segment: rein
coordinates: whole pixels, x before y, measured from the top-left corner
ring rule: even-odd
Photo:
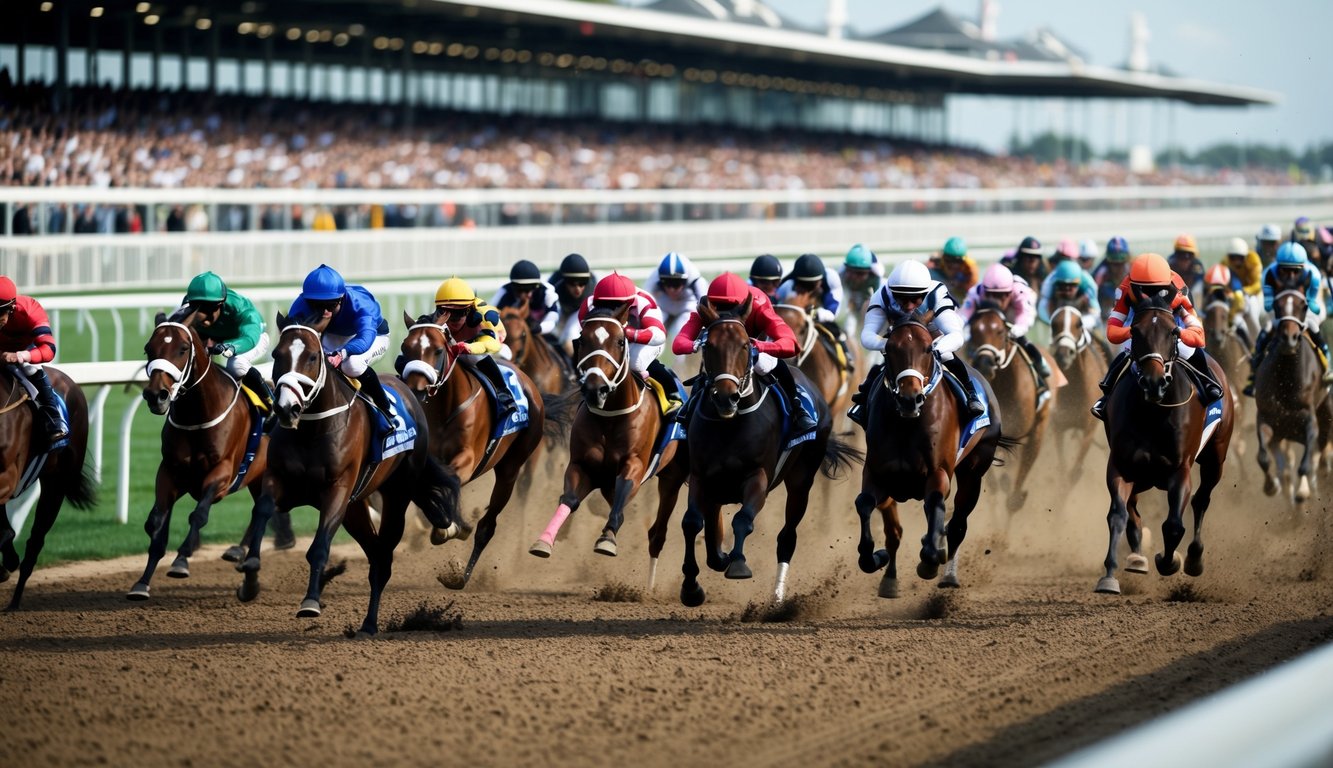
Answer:
[[[1283,291],[1276,296],[1274,300],[1274,308],[1276,309],[1279,302],[1283,301],[1284,298],[1291,297],[1293,301],[1300,301],[1305,307],[1305,312],[1299,317],[1293,314],[1286,314],[1274,317],[1275,324],[1280,324],[1285,321],[1291,321],[1303,327],[1305,320],[1305,316],[1309,310],[1303,292],[1288,289]],[[1294,312],[1294,309],[1288,309],[1287,312]]]
[[[804,363],[813,350],[813,343],[816,339],[817,331],[810,317],[812,310],[789,304],[776,304],[773,309],[789,309],[800,313],[805,318],[803,338],[800,344],[800,352],[796,360],[797,367]]]
[[[581,358],[575,365],[580,375],[580,384],[584,384],[590,376],[597,375],[605,381],[613,394],[627,380],[630,370],[627,346],[619,361],[612,354],[599,347]],[[639,387],[635,401],[630,407],[613,410],[603,409],[584,403],[590,412],[600,416],[609,417],[620,416],[636,411],[643,402],[643,389]],[[613,373],[610,378],[598,367],[584,368],[585,363],[599,357],[604,357],[614,366]],[[623,333],[624,325],[612,317],[588,317],[583,321],[585,325],[591,322],[609,323],[621,328]]]
[[[442,386],[448,381],[457,365],[457,358],[446,349],[435,366],[420,360],[412,360],[407,362],[401,375],[404,379],[411,373],[415,372],[420,373],[428,379],[425,400],[434,397]],[[433,329],[441,332],[445,339],[447,348],[452,340],[452,334],[444,324],[424,323],[415,324],[409,327],[408,332],[420,329]]]
[[[1063,322],[1062,329],[1052,337],[1052,346],[1057,346],[1064,340],[1074,347],[1075,352],[1082,352],[1091,342],[1090,332],[1084,328],[1081,334],[1077,336],[1069,329],[1072,324],[1072,320]],[[1052,313],[1050,325],[1054,331],[1058,321],[1066,314],[1072,314],[1081,318],[1082,313],[1075,307],[1071,305],[1064,305],[1059,307]]]
[[[752,395],[754,391],[754,355],[747,356],[747,366],[745,372],[739,377],[727,372],[713,374],[710,378],[715,381],[719,379],[735,382],[738,388],[739,394],[742,399]],[[715,321],[706,328],[700,337],[700,346],[706,346],[709,331],[716,326],[727,323],[733,323],[741,326],[744,332],[744,323],[738,318],[723,318]],[[756,402],[751,408],[737,413],[748,413],[759,406]]]
[[[302,408],[309,406],[322,390],[327,381],[329,365],[323,358],[321,334],[313,328],[292,323],[282,330],[284,334],[291,330],[308,332],[315,337],[315,344],[320,350],[320,369],[317,379],[312,379],[304,374],[294,370],[284,373],[275,383],[275,387],[279,392],[284,388],[294,392]],[[354,402],[354,398],[325,411],[310,413],[303,411],[298,417],[298,421],[316,421],[326,419],[349,410]]]
[[[172,413],[178,398],[199,386],[212,370],[212,364],[205,365],[202,373],[192,382],[186,382],[196,365],[196,334],[191,328],[179,322],[163,321],[156,328],[168,327],[179,329],[185,333],[190,340],[189,348],[190,353],[183,370],[167,360],[159,357],[149,361],[146,367],[147,374],[151,377],[155,372],[162,372],[174,382],[168,389],[168,401],[172,406],[166,416],[167,423],[180,431],[197,431],[209,429],[216,426],[224,421],[238,402],[241,386],[238,381],[233,381],[234,387],[231,400],[223,411],[216,417],[200,424],[182,424],[174,419]]]
[[[931,372],[929,376],[924,373],[913,368],[907,368],[897,373],[891,383],[887,374],[881,377],[885,388],[896,396],[900,396],[900,384],[904,378],[915,378],[921,382],[923,388],[921,394],[923,398],[931,393],[942,379],[942,366],[935,360],[935,364],[931,366]],[[891,339],[894,333],[900,329],[915,326],[922,328],[929,334],[929,328],[923,324],[915,321],[909,321],[894,326],[888,333],[888,338]]]

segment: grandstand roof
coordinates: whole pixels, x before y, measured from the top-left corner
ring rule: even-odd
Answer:
[[[1277,102],[1276,94],[1256,89],[1087,64],[1078,59],[1006,61],[869,41],[830,38],[783,23],[775,28],[754,13],[738,24],[735,0],[658,0],[661,8],[723,7],[728,18],[562,0],[402,0],[393,3],[364,0],[222,0],[194,5],[126,0],[72,0],[12,0],[14,13],[0,29],[0,43],[56,46],[63,37],[71,47],[88,47],[94,40],[102,51],[123,50],[127,44],[140,53],[165,45],[167,52],[257,60],[269,53],[274,59],[449,71],[508,72],[557,77],[579,75],[577,65],[541,65],[443,53],[451,42],[479,49],[520,49],[672,64],[678,72],[688,67],[821,81],[897,95],[958,93],[1036,97],[1160,98],[1207,105],[1245,105]],[[89,19],[91,7],[102,8],[99,18]],[[758,0],[747,4],[767,10]]]

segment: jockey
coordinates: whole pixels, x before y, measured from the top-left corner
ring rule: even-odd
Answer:
[[[1009,326],[1009,337],[1023,347],[1042,380],[1051,376],[1050,368],[1040,350],[1025,336],[1037,317],[1033,292],[1025,282],[1013,276],[1008,268],[997,263],[988,268],[979,284],[969,291],[959,312],[964,323],[969,323],[972,316],[984,301],[994,302],[1002,310]]]
[[[843,294],[841,280],[836,272],[829,272],[820,258],[814,254],[808,253],[800,256],[795,263],[793,270],[786,275],[777,290],[778,303],[786,302],[795,294],[813,293],[819,299],[814,309],[814,319],[830,330],[835,338],[841,338],[843,333],[836,323],[836,316],[841,305]]]
[[[780,387],[790,407],[791,425],[790,435],[802,435],[816,429],[818,425],[812,414],[806,412],[798,396],[796,384],[786,360],[798,354],[797,342],[790,328],[775,313],[769,300],[760,289],[748,285],[735,274],[726,272],[713,280],[707,290],[709,305],[722,312],[739,306],[749,299],[751,303],[750,309],[743,319],[746,331],[757,354],[752,367],[758,374],[770,374]],[[705,329],[702,320],[696,310],[672,342],[672,352],[679,356],[691,354],[701,348],[700,337]],[[688,420],[689,413],[682,413],[682,420]],[[691,397],[692,402],[700,399]]]
[[[666,254],[659,263],[658,267],[646,280],[643,290],[651,296],[662,313],[667,338],[677,333],[697,306],[697,301],[706,294],[707,286],[696,266],[686,257],[674,251]]]
[[[1174,242],[1172,255],[1168,259],[1168,264],[1175,273],[1181,276],[1190,295],[1191,299],[1199,299],[1204,275],[1206,270],[1199,256],[1196,240],[1191,234],[1180,234]]]
[[[1091,274],[1091,271],[1094,267],[1099,250],[1095,240],[1091,239],[1084,239],[1079,245],[1078,263]]]
[[[783,271],[780,261],[769,253],[758,256],[753,262],[749,274],[749,284],[759,289],[772,303],[775,299],[777,289],[782,279]]]
[[[976,263],[968,254],[967,244],[963,238],[955,236],[949,238],[945,243],[938,259],[933,259],[931,264],[932,276],[947,286],[952,295],[965,295],[977,284],[980,272]]]
[[[305,278],[301,295],[291,305],[287,316],[298,319],[313,316],[315,320],[330,318],[321,339],[321,345],[330,365],[348,377],[359,382],[363,393],[370,397],[376,408],[390,421],[391,407],[378,375],[371,366],[386,354],[390,344],[388,324],[382,315],[380,306],[370,291],[359,285],[348,285],[337,271],[322,263]]]
[[[1204,276],[1204,298],[1207,303],[1215,291],[1222,291],[1225,297],[1224,301],[1228,310],[1228,322],[1247,349],[1252,349],[1252,340],[1245,316],[1246,306],[1246,298],[1230,268],[1223,264],[1217,264],[1207,270]]]
[[[953,354],[964,344],[964,321],[956,310],[954,300],[942,283],[932,279],[926,265],[914,260],[907,260],[897,265],[881,288],[872,299],[862,327],[861,340],[864,349],[881,352],[886,346],[887,311],[894,311],[909,315],[927,324],[937,336],[932,344],[936,356],[961,385],[965,394],[967,409],[974,415],[980,415],[986,408],[977,395],[964,361]],[[864,427],[867,393],[882,370],[883,362],[872,368],[852,400],[855,405],[848,412],[849,418]]]
[[[1263,300],[1265,313],[1264,324],[1256,342],[1251,364],[1251,374],[1243,393],[1254,397],[1254,375],[1266,355],[1269,335],[1272,329],[1274,300],[1279,293],[1290,290],[1300,290],[1304,292],[1308,307],[1305,318],[1305,328],[1311,338],[1318,346],[1324,366],[1323,383],[1333,383],[1333,372],[1328,365],[1328,346],[1320,330],[1321,323],[1325,318],[1324,308],[1321,299],[1322,278],[1317,267],[1310,263],[1302,246],[1295,242],[1287,242],[1279,246],[1274,263],[1266,268],[1263,275]]]
[[[490,381],[495,392],[499,423],[506,422],[515,409],[514,397],[493,355],[501,351],[503,328],[498,310],[478,297],[466,281],[455,276],[442,282],[436,290],[434,321],[448,328],[453,344],[449,351],[458,360],[470,366]]]
[[[502,309],[520,305],[526,298],[528,309],[528,325],[541,335],[549,336],[555,332],[559,318],[559,301],[554,288],[550,283],[542,280],[539,268],[532,261],[520,260],[511,267],[508,282],[498,290],[489,303],[493,308]]]
[[[190,281],[181,308],[171,315],[173,320],[183,320],[193,314],[195,318],[193,325],[204,339],[210,354],[222,355],[225,359],[224,369],[232,376],[242,382],[262,400],[264,407],[270,415],[274,414],[273,394],[259,371],[252,364],[268,351],[270,342],[262,316],[250,300],[234,290],[230,290],[219,276],[211,272],[203,272]]]
[[[1028,236],[1022,240],[1012,256],[1006,256],[1000,262],[1010,269],[1015,276],[1023,279],[1029,286],[1039,285],[1046,275],[1046,266],[1042,258],[1042,247],[1040,242],[1036,237]]]
[[[1117,291],[1117,301],[1107,325],[1107,336],[1110,343],[1123,345],[1120,353],[1111,364],[1106,376],[1100,384],[1103,394],[1090,409],[1098,419],[1105,420],[1105,396],[1130,362],[1130,329],[1133,304],[1152,295],[1169,296],[1180,332],[1177,348],[1178,357],[1195,373],[1205,407],[1222,398],[1223,390],[1211,374],[1204,349],[1205,337],[1202,327],[1181,277],[1172,271],[1164,258],[1155,253],[1144,253],[1134,258],[1130,266],[1130,272]]]
[[[1264,224],[1255,237],[1256,246],[1255,250],[1260,257],[1262,266],[1266,267],[1275,261],[1278,244],[1283,239],[1279,225],[1275,224]]]
[[[1077,261],[1079,257],[1079,247],[1077,242],[1071,238],[1065,238],[1060,240],[1054,252],[1048,257],[1047,262],[1048,271],[1053,269],[1059,264],[1067,260]]]
[[[558,332],[553,339],[557,344],[562,346],[572,341],[579,333],[579,315],[586,300],[589,284],[594,277],[584,257],[576,253],[571,253],[564,258],[556,272],[552,274],[548,282],[553,287],[559,308]]]
[[[1092,271],[1092,275],[1098,286],[1098,302],[1103,319],[1109,316],[1116,300],[1116,292],[1127,273],[1129,257],[1129,248],[1126,239],[1116,235],[1108,241],[1103,262]]]
[[[0,361],[7,365],[16,377],[24,379],[36,389],[36,404],[46,423],[45,430],[50,446],[68,437],[69,429],[43,365],[52,361],[56,352],[55,340],[45,310],[34,297],[19,295],[15,284],[8,276],[0,276]]]
[[[1262,326],[1263,306],[1262,296],[1263,268],[1261,258],[1256,252],[1250,249],[1244,239],[1238,237],[1231,240],[1227,249],[1227,263],[1231,277],[1231,287],[1234,293],[1242,296],[1244,306],[1242,315],[1247,326],[1247,339],[1253,342]]]
[[[1044,323],[1050,324],[1052,311],[1060,305],[1075,305],[1083,316],[1083,327],[1090,332],[1101,326],[1096,281],[1079,265],[1078,261],[1070,259],[1059,262],[1042,284],[1037,309],[1038,318]]]
[[[645,289],[638,289],[630,277],[615,272],[599,280],[591,297],[586,301],[578,316],[581,324],[588,312],[595,308],[608,309],[614,311],[627,304],[631,306],[624,327],[624,333],[628,343],[626,358],[632,371],[642,379],[653,378],[660,384],[668,400],[668,414],[677,411],[682,404],[679,398],[680,384],[674,373],[658,360],[666,344],[666,333],[662,313],[651,295]]]
[[[863,316],[869,301],[882,283],[884,275],[883,265],[872,250],[857,242],[850,248],[844,260],[844,264],[840,277],[848,304],[847,308],[849,313],[859,317]]]

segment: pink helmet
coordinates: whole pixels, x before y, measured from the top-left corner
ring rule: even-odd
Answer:
[[[1079,255],[1079,247],[1075,240],[1071,238],[1065,238],[1060,241],[1056,251],[1057,255],[1071,259],[1077,259]]]
[[[1012,292],[1014,283],[1012,272],[1002,264],[997,263],[990,266],[983,275],[982,284],[983,290],[988,292],[1005,293]]]

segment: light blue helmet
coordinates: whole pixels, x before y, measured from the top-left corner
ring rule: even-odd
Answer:
[[[684,259],[679,253],[673,251],[666,254],[659,263],[658,272],[659,277],[675,277],[682,278],[686,276],[686,269]]]
[[[1083,274],[1083,269],[1075,260],[1064,260],[1057,264],[1052,274],[1054,283],[1077,283],[1081,282]]]
[[[307,275],[303,283],[302,298],[306,300],[325,301],[330,301],[342,298],[346,292],[345,280],[336,270],[324,264],[322,264]]]
[[[1275,263],[1281,266],[1305,266],[1308,262],[1307,255],[1303,246],[1296,242],[1288,241],[1280,245],[1277,251]]]

